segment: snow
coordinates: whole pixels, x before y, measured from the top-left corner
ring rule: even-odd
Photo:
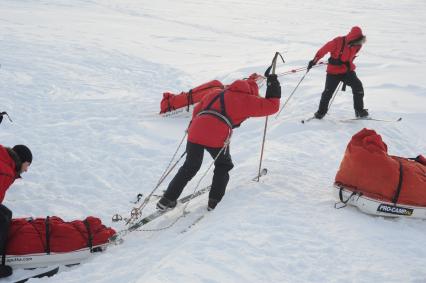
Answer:
[[[254,72],[263,73],[276,50],[283,53],[287,64],[278,66],[277,73],[305,66],[320,46],[335,36],[346,34],[353,25],[360,25],[367,36],[367,43],[357,59],[357,73],[365,87],[365,103],[372,116],[388,119],[404,118],[399,124],[364,121],[341,123],[336,120],[353,116],[351,92],[339,93],[326,120],[301,124],[299,120],[310,117],[316,109],[325,79],[324,66],[312,69],[279,117],[270,116],[263,164],[269,171],[259,183],[250,181],[257,174],[264,118],[247,120],[234,134],[231,149],[235,165],[226,195],[215,211],[205,215],[206,196],[192,201],[188,207],[191,213],[166,230],[154,232],[142,231],[129,234],[122,245],[110,247],[106,252],[81,265],[39,282],[397,282],[426,282],[426,248],[423,243],[426,230],[423,220],[403,219],[391,220],[362,214],[354,208],[335,210],[332,183],[347,144],[353,134],[365,127],[375,129],[388,145],[390,154],[412,157],[426,153],[425,111],[426,93],[424,44],[426,40],[424,16],[426,9],[424,2],[415,0],[395,1],[359,0],[339,3],[322,0],[291,1],[285,0],[183,1],[33,0],[20,1],[2,0],[0,6],[0,75],[1,111],[7,111],[14,123],[4,120],[0,127],[0,137],[2,145],[26,144],[32,149],[34,157],[30,170],[8,191],[4,204],[14,211],[14,217],[57,215],[67,220],[82,219],[89,215],[100,217],[107,225],[120,230],[124,225],[111,222],[112,215],[118,213],[127,217],[137,193],[149,194],[155,186],[184,134],[189,118],[160,118],[157,114],[163,91],[181,92],[214,78],[228,83]],[[281,77],[284,101],[302,77],[303,72]],[[174,222],[183,212],[179,208],[151,224],[148,229],[162,228]],[[191,193],[210,162],[208,155],[199,174],[187,187],[183,194]],[[199,216],[205,217],[184,233],[180,233]],[[201,182],[200,188],[209,184],[211,172]],[[164,190],[170,176],[159,189]]]

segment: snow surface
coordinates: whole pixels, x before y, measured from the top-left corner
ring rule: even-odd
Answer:
[[[235,131],[231,147],[235,165],[226,195],[218,207],[185,233],[180,233],[206,210],[206,197],[192,201],[188,209],[193,212],[167,230],[156,232],[137,232],[130,234],[122,245],[109,248],[107,252],[80,266],[41,281],[46,282],[380,282],[426,282],[425,221],[408,219],[391,220],[362,214],[354,208],[335,210],[332,183],[349,138],[364,127],[375,129],[388,145],[390,154],[411,157],[426,153],[425,108],[426,103],[425,2],[420,0],[389,1],[365,0],[332,2],[323,0],[290,1],[286,0],[255,1],[251,0],[182,1],[80,0],[2,0],[0,4],[0,80],[1,110],[9,113],[14,123],[5,120],[0,126],[0,143],[9,146],[22,143],[30,146],[35,157],[30,169],[8,192],[4,204],[13,210],[15,217],[56,215],[68,220],[81,219],[89,215],[99,216],[107,225],[119,229],[124,227],[111,221],[112,214],[119,213],[127,217],[137,193],[150,194],[184,134],[189,118],[160,118],[157,114],[163,91],[181,92],[214,78],[228,83],[254,72],[263,73],[275,51],[281,51],[288,62],[278,67],[277,72],[305,66],[320,46],[335,36],[346,34],[353,25],[360,25],[369,39],[357,60],[357,72],[365,87],[365,103],[372,116],[386,119],[403,118],[401,123],[383,123],[371,121],[340,123],[336,119],[353,117],[351,92],[339,93],[326,119],[302,125],[299,120],[311,116],[318,104],[325,77],[324,67],[313,68],[279,118],[270,117],[263,165],[270,170],[260,183],[249,181],[257,172],[264,119],[251,119]],[[280,77],[285,100],[304,73]],[[174,221],[182,213],[179,208],[146,228],[162,228]],[[183,193],[190,193],[211,160],[206,158],[203,169]],[[202,182],[201,186],[209,185],[210,173]],[[165,190],[169,177],[160,189]]]

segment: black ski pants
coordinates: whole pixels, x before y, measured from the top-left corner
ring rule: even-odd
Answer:
[[[170,183],[164,195],[165,198],[174,201],[178,198],[187,184],[196,174],[199,170],[202,164],[204,154],[204,150],[207,150],[213,159],[217,157],[216,161],[214,163],[214,172],[209,198],[217,200],[219,202],[224,195],[229,179],[229,172],[234,166],[231,158],[229,145],[226,150],[222,151],[218,157],[217,156],[221,149],[222,148],[214,148],[208,147],[198,144],[192,143],[188,141],[186,147],[186,159],[184,163]]]
[[[364,95],[364,91],[362,83],[359,79],[354,71],[352,71],[344,74],[327,74],[325,84],[325,88],[322,94],[318,110],[319,113],[325,115],[328,111],[330,99],[332,98],[333,94],[341,81],[352,88],[354,108],[356,113],[364,109],[364,104],[363,99]]]
[[[1,204],[0,205],[0,256],[2,260],[1,264],[5,266],[5,257],[7,240],[9,228],[11,222],[12,216],[12,212],[5,206]]]

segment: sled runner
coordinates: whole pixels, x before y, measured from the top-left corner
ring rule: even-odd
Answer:
[[[336,204],[336,208],[341,208],[347,205],[351,205],[357,207],[361,211],[367,214],[379,216],[390,217],[400,217],[419,218],[426,219],[426,207],[414,206],[410,206],[402,204],[394,204],[390,202],[381,201],[373,198],[366,197],[360,192],[356,192],[352,189],[343,187],[344,186],[335,185],[336,190],[334,191],[335,197],[341,202]]]
[[[108,244],[104,244],[90,248],[85,248],[78,250],[69,252],[65,252],[51,253],[50,254],[44,253],[38,253],[22,255],[6,255],[6,265],[10,265],[13,269],[24,268],[33,268],[46,267],[54,265],[73,265],[82,263],[95,253],[100,252],[105,250]]]
[[[116,233],[113,229],[105,227],[98,218],[92,217],[88,217],[82,221],[77,220],[69,222],[65,222],[61,218],[53,216],[53,217],[30,219],[23,218],[19,219],[13,219],[9,230],[7,247],[6,248],[6,265],[10,265],[13,268],[29,268],[44,267],[52,265],[71,265],[80,263],[92,255],[93,253],[102,251],[106,249],[108,243],[108,239]]]
[[[361,211],[370,214],[395,217],[400,216],[407,216],[415,218],[426,218],[426,166],[422,156],[420,155],[416,158],[410,158],[388,155],[387,150],[387,146],[382,140],[381,136],[372,130],[364,129],[353,136],[347,147],[344,157],[341,163],[335,179],[335,185],[338,189],[338,196],[343,205],[347,203],[357,206]]]

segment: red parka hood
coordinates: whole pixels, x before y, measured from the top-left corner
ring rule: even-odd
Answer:
[[[228,90],[235,92],[237,92],[248,93],[252,95],[259,96],[259,92],[257,83],[253,80],[251,79],[247,79],[249,80],[237,80],[230,85],[229,84]]]
[[[9,153],[8,153],[6,148],[0,145],[0,162],[1,162],[6,165],[10,167],[11,168],[15,168],[15,163],[11,156],[10,158],[10,156]]]
[[[347,34],[346,39],[347,37],[347,42],[348,42],[361,38],[363,35],[361,28],[357,26],[353,26],[355,27],[352,27],[351,31]]]

